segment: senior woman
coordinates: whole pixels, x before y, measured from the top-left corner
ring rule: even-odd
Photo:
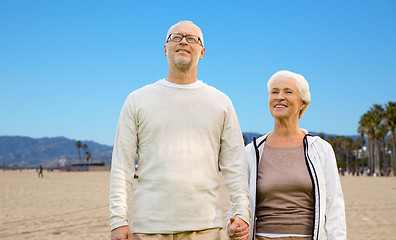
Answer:
[[[272,76],[268,82],[269,102],[270,113],[275,119],[274,128],[271,132],[259,138],[246,146],[252,215],[250,230],[239,228],[231,230],[230,239],[245,239],[249,235],[249,239],[255,239],[259,240],[268,239],[272,240],[277,239],[283,240],[290,239],[328,239],[341,240],[346,239],[346,229],[344,200],[338,173],[334,151],[329,143],[319,137],[308,134],[306,130],[299,128],[298,121],[304,114],[311,100],[308,83],[302,75],[286,71],[279,71]],[[229,211],[232,213],[233,205]]]

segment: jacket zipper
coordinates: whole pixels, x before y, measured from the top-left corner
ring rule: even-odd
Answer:
[[[304,145],[304,152],[306,164],[311,178],[314,194],[314,213],[313,226],[312,239],[314,240],[318,240],[320,219],[320,197],[318,180],[315,168],[308,154],[308,143],[307,136],[314,136],[310,134],[306,134],[303,141]]]

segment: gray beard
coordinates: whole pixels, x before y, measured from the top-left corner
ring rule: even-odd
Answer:
[[[175,59],[174,63],[176,67],[180,70],[184,72],[190,69],[191,69],[192,65],[192,63],[191,59],[188,59],[188,60],[184,58],[183,59],[175,58],[174,61]]]

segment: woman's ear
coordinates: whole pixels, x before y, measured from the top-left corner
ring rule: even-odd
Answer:
[[[300,111],[301,110],[307,105],[305,101],[302,101],[302,103],[300,107]]]

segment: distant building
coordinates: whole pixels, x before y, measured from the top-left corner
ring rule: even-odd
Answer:
[[[362,159],[366,157],[368,157],[368,155],[367,146],[363,146],[363,148],[358,150],[354,150],[354,154],[357,158]]]
[[[107,170],[105,164],[105,162],[72,162],[68,164],[68,171],[76,172],[77,171],[102,171]]]

